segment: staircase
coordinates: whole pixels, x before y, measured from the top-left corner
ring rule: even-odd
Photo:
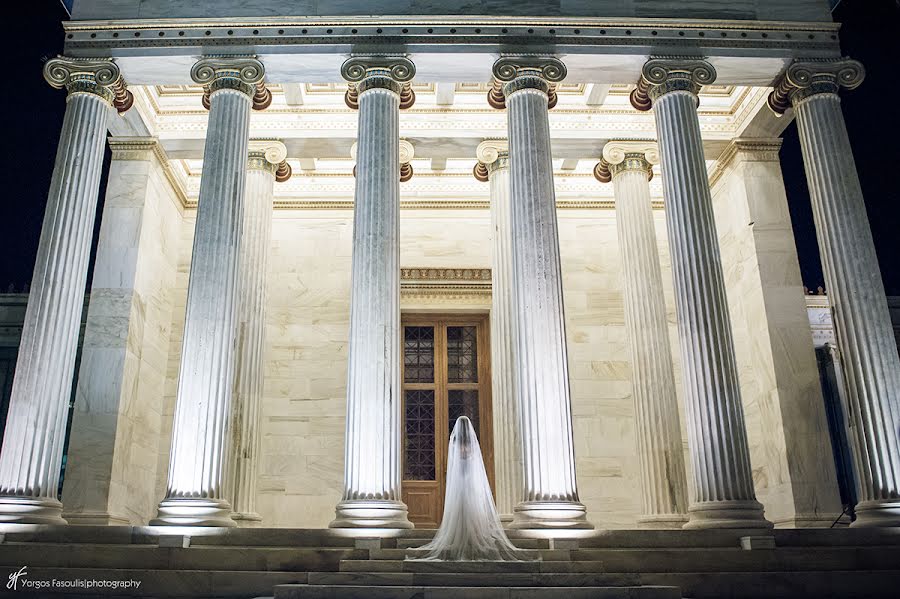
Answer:
[[[408,552],[428,541],[433,531],[384,532],[379,538],[355,539],[330,530],[294,529],[196,529],[177,531],[144,527],[40,526],[3,526],[0,531],[0,597],[66,597],[251,598],[258,597],[293,598],[438,599],[464,597],[471,599],[628,598],[760,599],[789,598],[894,598],[900,588],[900,529],[776,530],[767,538],[753,540],[743,550],[740,538],[754,533],[735,531],[672,531],[626,530],[594,531],[582,539],[554,540],[511,532],[513,542],[541,561],[458,563],[404,561]],[[140,587],[122,589],[70,587],[31,589],[5,590],[8,575],[26,565],[28,580],[136,580]]]

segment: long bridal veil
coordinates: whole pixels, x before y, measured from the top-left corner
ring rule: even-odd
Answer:
[[[471,421],[465,416],[458,418],[450,438],[448,467],[443,519],[433,541],[418,549],[429,551],[426,555],[409,559],[461,561],[489,560],[493,561],[533,559],[510,543],[503,529],[494,504],[479,444]]]

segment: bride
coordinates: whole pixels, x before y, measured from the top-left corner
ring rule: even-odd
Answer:
[[[524,560],[531,559],[526,552],[518,549],[510,542],[503,529],[493,501],[479,444],[472,424],[468,417],[462,416],[456,422],[450,440],[444,515],[440,527],[431,542],[418,548],[417,555],[423,551],[428,551],[426,555],[406,559],[457,561],[479,561]]]

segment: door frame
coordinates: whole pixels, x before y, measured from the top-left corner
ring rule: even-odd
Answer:
[[[435,384],[405,383],[405,359],[401,359],[401,396],[403,403],[401,427],[402,441],[401,496],[412,489],[421,488],[422,492],[432,489],[436,494],[437,508],[435,521],[425,520],[411,516],[411,520],[418,526],[435,527],[439,525],[443,514],[449,439],[448,405],[449,391],[476,385],[478,393],[479,427],[479,441],[492,494],[496,495],[495,484],[492,399],[491,395],[490,330],[489,313],[402,312],[401,317],[401,339],[405,339],[404,326],[433,326],[435,330],[434,356]],[[405,414],[406,390],[411,390],[432,387],[435,391],[435,481],[405,480],[406,446],[405,438],[406,430]],[[476,326],[476,342],[478,383],[447,383],[446,326]]]

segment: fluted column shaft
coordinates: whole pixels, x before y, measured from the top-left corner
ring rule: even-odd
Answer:
[[[503,522],[512,521],[514,508],[520,499],[522,484],[522,464],[518,409],[515,391],[516,378],[515,337],[516,316],[512,288],[512,250],[513,234],[511,222],[508,151],[501,151],[487,166],[490,189],[491,218],[493,239],[491,333],[492,397],[496,498],[497,508]]]
[[[232,517],[239,525],[253,525],[262,519],[256,511],[256,488],[259,457],[259,431],[260,405],[263,393],[266,314],[266,279],[272,220],[273,199],[276,168],[287,152],[281,142],[252,142],[261,146],[250,148],[246,178],[238,286],[238,310],[235,346],[235,367],[229,464],[230,495],[233,512]],[[268,160],[266,154],[267,146],[275,151],[277,160]]]
[[[104,152],[107,124],[111,114],[109,98],[90,91],[72,91],[68,96],[23,327],[0,458],[0,521],[36,524],[65,524],[61,517],[62,505],[57,499],[63,447],[86,284],[89,256]]]
[[[401,85],[387,68],[366,68],[357,87],[359,116],[354,217],[344,479],[344,492],[331,527],[413,528],[407,517],[407,509],[401,498],[401,442],[402,404],[400,380],[400,311],[399,208],[400,204],[399,117]],[[348,77],[346,62],[343,74]]]
[[[648,182],[652,167],[642,153],[625,155],[622,161],[611,166],[614,187],[618,236],[623,265],[625,322],[629,340],[632,372],[632,390],[642,483],[642,514],[638,521],[648,526],[680,528],[687,519],[687,487],[671,352],[669,342],[662,278]]]
[[[576,483],[559,242],[551,153],[548,108],[549,85],[539,68],[519,65],[504,87],[508,118],[512,247],[512,288],[516,317],[516,390],[521,422],[524,494],[515,509],[513,528],[586,528],[585,507],[579,502]],[[499,70],[500,59],[494,69],[496,77]],[[563,75],[565,68],[556,60]]]
[[[650,60],[644,67],[643,76],[653,84],[650,90],[655,116],[661,162],[683,372],[686,411],[692,472],[692,502],[686,528],[765,528],[772,526],[763,516],[763,507],[755,499],[749,453],[719,247],[696,107],[700,83],[711,83],[716,75],[711,66],[700,61],[690,64],[673,61]]]
[[[827,291],[832,309],[838,347],[849,390],[850,424],[855,441],[853,448],[859,501],[854,526],[900,526],[900,363],[862,192],[835,84],[818,92],[794,94],[793,98]]]
[[[238,282],[247,162],[250,112],[254,87],[243,70],[224,60],[208,66],[214,73],[205,72],[202,60],[192,71],[195,81],[202,82],[207,75],[211,80],[210,109],[189,279],[184,333],[171,447],[166,498],[160,503],[158,515],[151,525],[235,526],[224,483],[226,450],[232,398],[238,295]],[[253,60],[256,71],[254,79],[262,79],[262,65]]]

